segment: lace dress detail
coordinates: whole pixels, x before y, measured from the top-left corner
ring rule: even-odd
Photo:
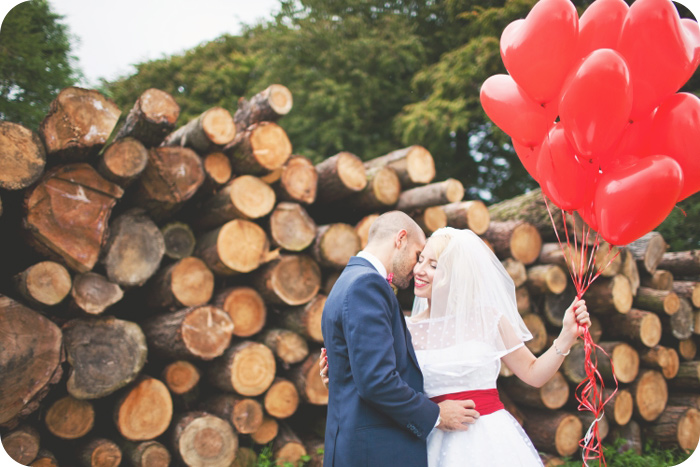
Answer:
[[[428,467],[450,467],[467,466],[482,467],[543,466],[540,458],[533,444],[516,419],[503,408],[491,414],[481,416],[467,431],[445,432],[434,428],[428,438]],[[417,358],[424,376],[424,392],[429,397],[471,390],[496,388],[496,382],[500,369],[500,360],[486,360],[486,364],[478,365],[479,355],[490,355],[493,350],[487,343],[476,341],[469,341],[441,349],[425,349],[426,335],[428,327],[425,321],[414,322],[407,320],[408,327],[411,334]],[[462,358],[466,354],[469,358]]]

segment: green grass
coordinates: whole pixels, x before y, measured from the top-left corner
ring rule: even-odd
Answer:
[[[614,443],[604,446],[605,459],[608,467],[663,467],[676,466],[689,458],[692,452],[686,453],[678,448],[674,449],[663,449],[657,445],[648,441],[643,447],[641,456],[632,450],[620,452],[618,450],[625,440],[621,439],[617,439]],[[580,467],[582,464],[581,456],[577,458],[568,458],[563,467]],[[598,466],[598,460],[589,461],[589,467]]]

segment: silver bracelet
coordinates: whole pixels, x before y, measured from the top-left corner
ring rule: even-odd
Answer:
[[[557,339],[554,339],[553,343],[553,347],[554,347],[556,353],[561,356],[566,356],[570,354],[571,349],[570,349],[565,353],[561,352],[556,345]]]

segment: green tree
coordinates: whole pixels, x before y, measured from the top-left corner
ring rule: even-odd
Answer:
[[[36,129],[48,111],[50,103],[62,89],[76,83],[81,75],[73,63],[75,59],[70,55],[71,45],[67,26],[61,23],[62,16],[55,14],[46,0],[31,0],[19,4],[7,14],[0,29],[0,119],[22,124],[32,129]]]
[[[179,55],[143,63],[136,65],[137,73],[112,82],[102,81],[101,90],[110,97],[124,110],[129,110],[144,90],[154,87],[171,94],[180,106],[181,110],[179,122],[184,123],[196,117],[210,107],[220,106],[234,112],[237,106],[238,99],[248,91],[251,72],[256,60],[245,50],[245,41],[240,37],[224,35],[217,39]]]

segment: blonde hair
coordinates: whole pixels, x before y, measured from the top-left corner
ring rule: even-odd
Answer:
[[[438,230],[428,239],[436,259],[439,259],[441,255],[450,242],[452,238],[452,234],[445,232],[441,232]]]

